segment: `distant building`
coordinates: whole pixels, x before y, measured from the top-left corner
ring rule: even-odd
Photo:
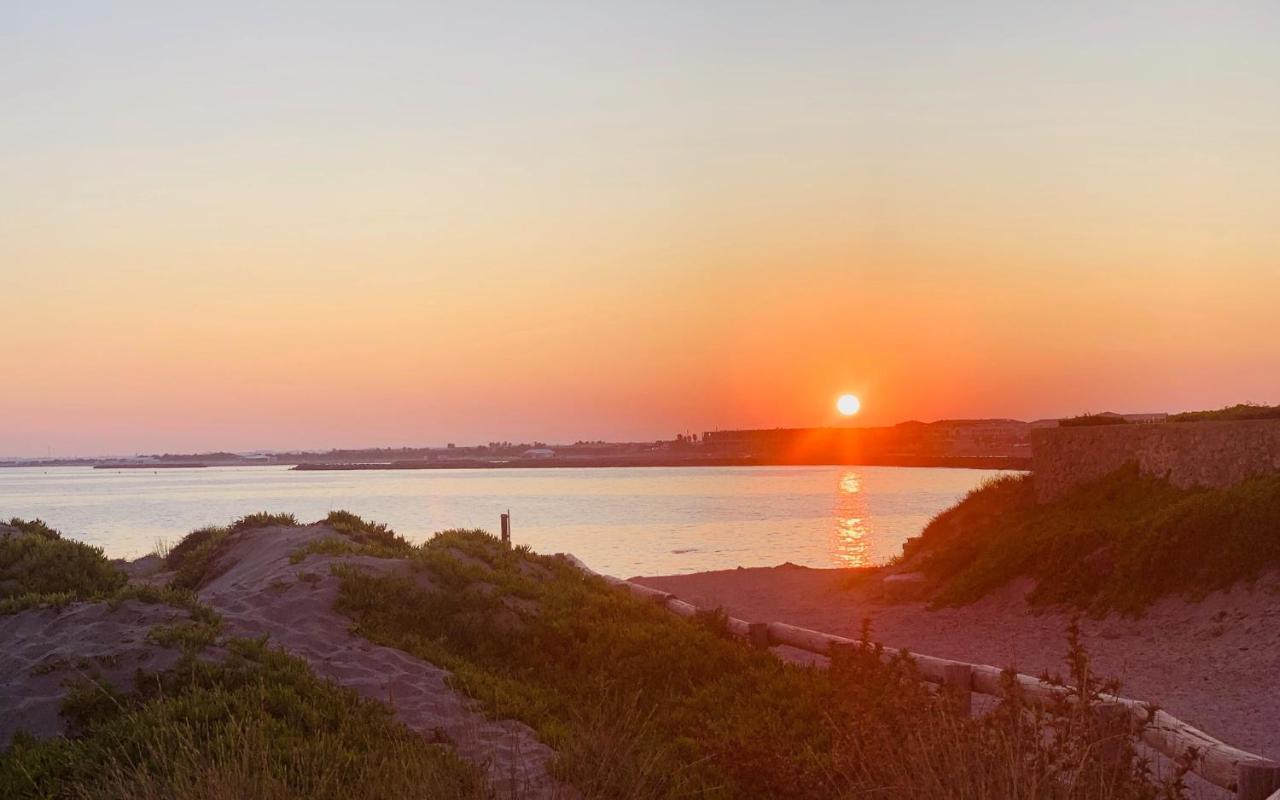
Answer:
[[[555,456],[555,451],[549,448],[532,448],[523,452],[522,457],[524,458],[537,459],[543,459],[550,458]]]

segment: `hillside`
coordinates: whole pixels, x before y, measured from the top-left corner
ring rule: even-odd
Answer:
[[[1127,468],[1076,489],[1055,502],[1036,503],[1031,475],[1009,476],[986,484],[931,521],[919,538],[909,541],[896,571],[920,570],[929,578],[934,605],[970,603],[1021,576],[1035,580],[1028,599],[1033,604],[1062,604],[1099,614],[1113,610],[1138,615],[1161,597],[1172,595],[1195,598],[1257,577],[1266,569],[1280,564],[1280,475],[1259,477],[1225,489],[1178,489],[1159,479],[1140,475],[1135,468]]]
[[[194,533],[127,585],[85,598],[32,594],[0,619],[19,646],[0,655],[0,672],[23,676],[27,688],[4,697],[3,717],[23,728],[0,758],[0,795],[19,797],[221,797],[245,795],[273,797],[843,797],[847,796],[1148,798],[1158,792],[1129,732],[1103,726],[1085,704],[1064,707],[1065,722],[1051,725],[1028,716],[1015,689],[985,716],[968,717],[916,679],[910,657],[882,660],[874,648],[836,659],[829,670],[792,665],[729,638],[719,613],[683,621],[583,574],[566,560],[507,547],[480,531],[447,531],[418,547],[352,515],[337,513],[310,526],[266,514]],[[1103,763],[1089,755],[1108,741],[1119,758]]]

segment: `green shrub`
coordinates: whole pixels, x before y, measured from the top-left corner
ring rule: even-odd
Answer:
[[[1246,403],[1227,407],[1221,409],[1179,413],[1169,416],[1168,422],[1189,422],[1231,420],[1275,419],[1280,418],[1280,405],[1270,406]]]
[[[208,527],[194,530],[169,549],[164,561],[166,568],[176,572],[171,582],[175,588],[193,590],[197,589],[220,574],[222,557],[230,547],[236,535],[250,530],[267,527],[290,527],[298,524],[293,514],[272,514],[261,512],[242,517],[226,527]]]
[[[15,518],[8,523],[21,532],[15,535],[0,536],[0,601],[30,595],[68,595],[73,599],[111,591],[123,586],[127,579],[123,572],[107,561],[101,548],[64,538],[40,520],[27,521]]]
[[[1017,577],[1030,576],[1038,582],[1028,599],[1034,603],[1068,604],[1100,614],[1114,609],[1136,615],[1162,596],[1176,594],[1194,598],[1256,576],[1264,569],[1280,563],[1280,476],[1259,477],[1230,488],[1180,490],[1159,479],[1143,476],[1132,466],[1077,489],[1055,502],[1036,504],[1031,476],[1007,478],[977,490],[929,524],[916,547],[922,569],[942,587],[935,600],[940,604],[968,603]]]
[[[373,800],[377,798],[488,798],[481,776],[449,751],[402,727],[384,706],[316,678],[302,662],[266,648],[261,642],[231,641],[232,656],[218,665],[191,658],[172,672],[139,677],[136,693],[122,696],[108,687],[87,683],[74,687],[62,710],[77,738],[32,739],[21,735],[0,757],[0,796],[8,798],[71,798],[215,800],[245,796],[270,800]]]

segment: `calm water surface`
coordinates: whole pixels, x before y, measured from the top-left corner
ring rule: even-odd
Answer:
[[[479,527],[496,531],[499,513],[511,509],[514,540],[545,553],[571,551],[597,570],[617,575],[668,574],[792,562],[817,568],[875,564],[896,554],[907,537],[918,534],[927,521],[995,471],[877,467],[822,467],[450,470],[300,472],[274,466],[189,469],[4,468],[0,470],[0,517],[41,518],[66,534],[103,547],[108,556],[131,558],[150,552],[159,540],[174,542],[190,529],[229,521],[254,511],[289,512],[308,522],[337,508],[387,523],[413,542],[450,527]]]

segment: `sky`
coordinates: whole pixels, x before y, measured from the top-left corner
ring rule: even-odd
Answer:
[[[549,440],[668,438],[682,431],[833,424],[838,394],[860,395],[859,425],[964,417],[1032,418],[1103,411],[1177,410],[1280,400],[1280,11],[1276,3],[651,2],[647,3],[0,3],[0,455],[112,454]]]

